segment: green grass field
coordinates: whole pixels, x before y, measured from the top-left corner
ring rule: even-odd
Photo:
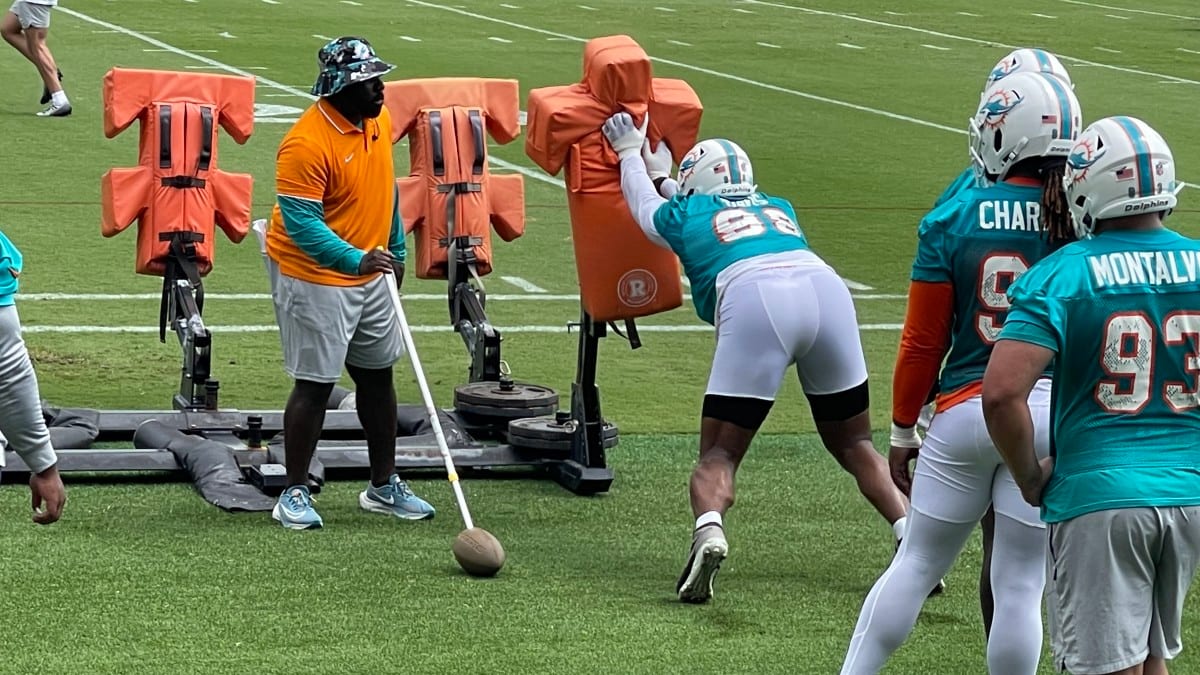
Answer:
[[[31,66],[11,49],[0,52],[4,141],[0,156],[0,226],[26,254],[19,306],[45,398],[61,406],[166,409],[178,381],[179,347],[156,339],[158,279],[133,274],[135,233],[104,239],[100,233],[100,177],[106,169],[136,164],[137,126],[111,140],[102,136],[101,79],[112,66],[250,74],[259,78],[256,132],[243,147],[222,136],[220,167],[255,176],[254,217],[269,216],[275,151],[291,120],[310,103],[316,51],[330,36],[362,34],[397,68],[387,79],[439,76],[516,77],[522,90],[579,81],[583,41],[595,36],[629,33],[653,56],[656,76],[687,79],[705,104],[702,135],[735,138],[752,156],[760,188],[793,201],[812,246],[853,283],[870,371],[877,443],[886,443],[891,378],[917,221],[967,159],[965,125],[991,66],[1013,46],[1041,46],[1059,53],[1071,72],[1087,121],[1117,113],[1145,118],[1172,143],[1182,180],[1200,180],[1200,139],[1194,105],[1200,80],[1200,12],[1190,0],[1014,0],[999,7],[943,0],[882,3],[865,0],[661,0],[657,2],[522,0],[65,0],[53,17],[51,42],[76,113],[65,119],[36,119],[39,84]],[[799,386],[790,378],[740,477],[738,503],[727,522],[732,551],[710,606],[681,607],[672,592],[692,527],[685,492],[712,346],[711,333],[686,306],[639,322],[645,347],[635,351],[615,336],[602,343],[599,378],[606,416],[621,428],[621,444],[608,455],[617,477],[610,494],[585,500],[547,482],[478,479],[464,484],[476,519],[505,542],[510,562],[497,580],[470,580],[455,568],[449,544],[460,528],[451,491],[442,479],[414,481],[441,512],[432,522],[395,523],[358,511],[355,483],[333,483],[318,497],[325,530],[287,533],[265,514],[231,515],[207,505],[187,484],[72,484],[65,520],[46,529],[28,522],[28,490],[11,483],[0,490],[1,617],[8,631],[0,672],[67,672],[814,673],[837,672],[863,598],[893,552],[891,534],[817,442]],[[522,139],[491,149],[495,171],[526,174],[527,233],[510,245],[496,240],[496,272],[486,278],[490,317],[504,334],[504,356],[518,379],[554,386],[566,403],[574,371],[578,290],[563,187],[525,157]],[[265,274],[253,237],[236,246],[218,236],[217,268],[207,279],[206,321],[215,333],[214,367],[226,408],[281,408],[288,392]],[[974,538],[887,673],[972,673],[985,671],[976,590],[980,542]],[[406,279],[407,310],[437,401],[448,406],[468,364],[460,337],[448,331],[442,283]],[[1200,606],[1190,601],[1177,673],[1200,672]],[[1171,224],[1186,234],[1199,235],[1200,190],[1188,189]],[[415,381],[405,363],[396,372],[401,399],[418,401]],[[407,167],[407,146],[396,147],[397,169]]]

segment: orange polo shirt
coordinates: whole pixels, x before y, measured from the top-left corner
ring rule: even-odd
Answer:
[[[358,276],[355,271],[360,256],[377,247],[387,247],[399,217],[390,131],[390,113],[385,106],[377,118],[364,120],[363,130],[350,123],[328,101],[318,100],[301,115],[282,141],[277,154],[276,167],[277,198],[267,235],[267,252],[283,274],[312,283],[339,286],[361,285],[377,275]],[[403,233],[400,229],[399,247],[403,247]],[[289,212],[286,224],[283,211]]]

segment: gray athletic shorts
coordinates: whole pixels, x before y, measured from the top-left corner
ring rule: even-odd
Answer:
[[[40,4],[29,2],[25,0],[15,0],[9,10],[17,16],[21,29],[31,28],[49,28],[52,6],[47,4]]]
[[[1186,595],[1200,559],[1200,506],[1114,509],[1090,513],[1048,526],[1049,550],[1046,589],[1048,624],[1055,667],[1075,674],[1110,673],[1141,663],[1150,655],[1169,660],[1181,651],[1181,617]]]
[[[398,320],[386,284],[392,283],[391,278],[381,275],[363,285],[346,287],[313,284],[280,273],[272,261],[267,260],[271,275],[276,316],[280,331],[285,371],[294,379],[328,383],[339,382],[344,365],[367,369],[385,369],[393,366],[405,353]]]

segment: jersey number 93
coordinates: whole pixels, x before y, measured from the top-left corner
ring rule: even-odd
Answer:
[[[1156,353],[1157,330],[1161,330],[1164,345],[1169,348],[1182,346],[1189,349],[1183,357],[1184,370],[1190,382],[1166,381],[1163,385],[1162,398],[1173,412],[1180,413],[1200,407],[1200,357],[1197,353],[1197,344],[1200,340],[1200,313],[1177,311],[1166,316],[1160,328],[1143,312],[1118,313],[1109,317],[1106,323],[1101,359],[1103,369],[1110,377],[1102,380],[1096,385],[1095,400],[1105,412],[1132,414],[1140,412],[1150,400],[1156,358],[1179,358],[1177,354],[1162,356]]]
[[[767,232],[769,227],[783,234],[798,237],[802,236],[798,227],[786,213],[780,209],[771,207],[757,209],[735,208],[722,209],[713,216],[713,230],[720,243],[729,243],[749,237],[759,236]]]

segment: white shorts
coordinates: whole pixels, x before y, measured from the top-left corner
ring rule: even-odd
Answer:
[[[1029,526],[1045,528],[1038,509],[1025,502],[1006,465],[990,438],[983,415],[981,396],[975,396],[934,415],[918,454],[911,493],[911,507],[930,517],[953,523],[977,522],[991,504],[998,513]],[[1049,456],[1050,398],[1051,382],[1048,378],[1037,381],[1028,399],[1035,433],[1034,446],[1039,459]]]
[[[35,3],[24,0],[15,0],[9,9],[17,18],[22,29],[35,28],[49,28],[50,20],[52,5],[48,4]]]
[[[854,388],[867,380],[867,372],[853,300],[845,284],[835,271],[814,255],[810,264],[754,269],[740,273],[725,286],[719,298],[716,313],[717,342],[706,394],[774,400],[788,366],[795,364],[804,393],[809,396],[839,393]]]
[[[285,372],[294,379],[327,383],[339,382],[344,365],[373,370],[392,367],[405,352],[399,323],[387,286],[393,280],[382,274],[363,285],[345,287],[314,284],[281,274],[273,261],[268,261],[277,320],[280,330]]]

